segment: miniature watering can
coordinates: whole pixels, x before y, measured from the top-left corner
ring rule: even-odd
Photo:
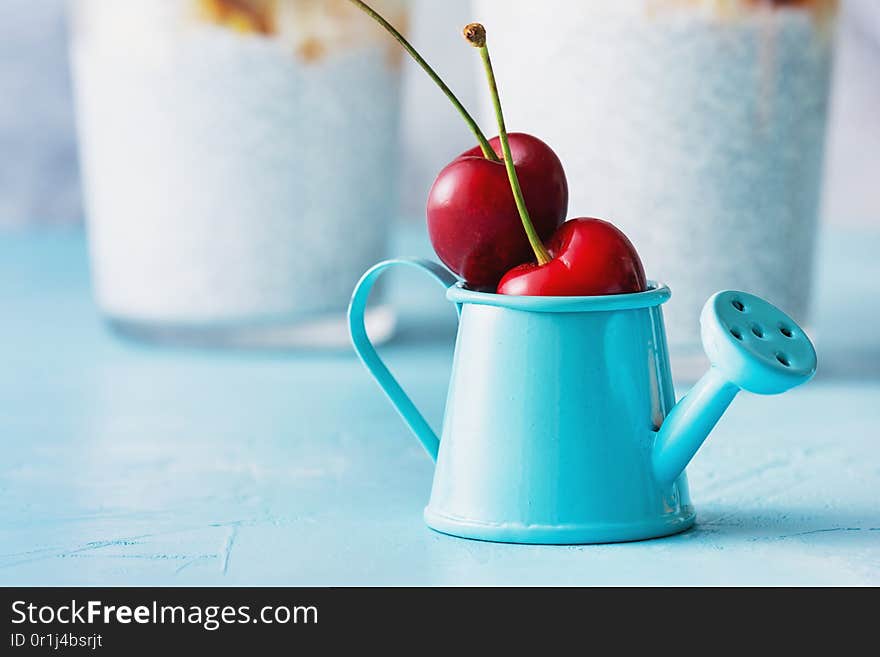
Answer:
[[[707,301],[701,316],[702,339],[712,367],[676,405],[661,306],[671,296],[668,286],[652,283],[646,292],[590,297],[532,297],[499,295],[468,290],[440,265],[422,260],[398,259],[379,263],[366,272],[356,287],[348,312],[354,349],[436,464],[430,501],[424,513],[425,522],[434,530],[466,538],[519,543],[568,544],[626,541],[669,535],[689,528],[695,521],[684,469],[740,389],[763,394],[780,393],[810,379],[816,368],[816,352],[801,328],[784,313],[755,295],[734,291],[718,292]],[[364,313],[370,289],[382,273],[396,264],[422,270],[438,281],[459,313],[459,326],[442,434],[440,440],[377,355],[365,332]]]

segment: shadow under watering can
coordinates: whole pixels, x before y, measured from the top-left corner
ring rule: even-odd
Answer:
[[[718,292],[708,300],[701,315],[702,341],[712,366],[680,401],[675,401],[661,306],[671,295],[668,287],[654,282],[641,293],[586,297],[524,297],[470,291],[437,263],[413,259],[396,259],[379,263],[366,272],[356,287],[349,310],[351,336],[357,353],[436,464],[431,497],[423,517],[430,528],[459,537],[516,543],[569,544],[627,541],[658,537],[682,531],[693,525],[695,517],[684,469],[740,389],[762,394],[780,393],[811,378],[816,369],[816,351],[800,327],[784,313],[755,295],[734,291]],[[376,353],[365,332],[363,317],[370,290],[383,271],[398,265],[421,269],[441,284],[459,312],[459,326],[441,439],[432,429]]]

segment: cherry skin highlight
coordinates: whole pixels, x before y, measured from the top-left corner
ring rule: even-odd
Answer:
[[[646,279],[643,266],[637,251],[625,234],[608,221],[592,218],[578,218],[564,222],[546,245],[552,260],[543,266],[533,262],[519,265],[508,271],[497,286],[497,294],[533,296],[587,296],[632,293],[646,290]]]
[[[442,262],[474,289],[493,290],[506,272],[516,265],[534,258],[517,209],[503,161],[489,161],[476,146],[456,158],[440,172],[429,194],[427,206],[427,227],[432,246]],[[536,231],[545,242],[564,221],[568,204],[568,186],[561,162],[551,148],[538,138],[524,133],[510,133],[509,138],[512,157],[522,191]],[[495,152],[502,157],[500,141],[497,136],[489,142]]]

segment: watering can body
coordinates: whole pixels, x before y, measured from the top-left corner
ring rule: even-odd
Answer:
[[[591,297],[517,297],[469,291],[439,265],[424,261],[403,259],[381,262],[366,273],[356,288],[348,314],[355,350],[436,464],[431,496],[424,513],[426,524],[441,532],[467,538],[518,543],[567,544],[630,541],[672,534],[689,528],[695,521],[684,468],[738,390],[714,368],[676,406],[661,306],[671,296],[668,287],[653,283],[645,293]],[[375,352],[364,329],[363,314],[371,286],[384,270],[399,264],[424,270],[446,288],[446,297],[459,311],[459,324],[441,437],[437,436]]]
[[[669,296],[667,288],[654,289],[637,308],[554,309],[560,304],[545,304],[537,297],[528,309],[488,305],[466,290],[453,286],[446,295],[462,307],[452,374],[431,497],[424,516],[428,525],[440,531],[473,538],[514,542],[569,543],[620,541],[664,535],[688,528],[694,519],[684,474],[667,484],[653,478],[651,453],[656,431],[675,402],[660,306]]]

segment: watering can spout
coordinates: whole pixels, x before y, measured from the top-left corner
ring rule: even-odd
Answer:
[[[679,477],[710,433],[739,390],[737,386],[727,381],[717,368],[712,367],[676,405],[665,419],[657,434],[652,451],[652,460],[655,477],[662,483],[671,483]]]
[[[712,367],[672,409],[657,432],[651,455],[654,474],[659,483],[671,484],[680,476],[740,389],[762,394],[777,394],[803,383],[812,378],[816,368],[816,354],[812,344],[804,332],[790,317],[763,299],[747,293],[729,290],[717,293],[706,302],[700,318],[703,345]]]

